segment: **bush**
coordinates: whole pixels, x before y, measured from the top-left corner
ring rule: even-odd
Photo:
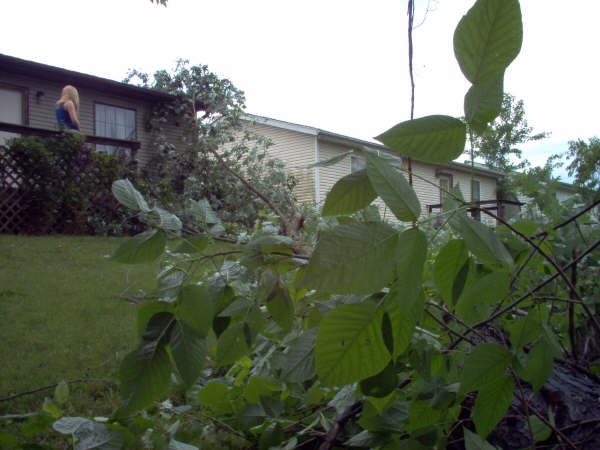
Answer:
[[[68,234],[115,235],[140,231],[140,222],[131,223],[125,209],[112,197],[111,186],[113,181],[120,178],[136,179],[135,162],[121,157],[93,151],[92,147],[84,143],[84,136],[74,133],[66,133],[57,137],[43,137],[25,136],[16,138],[10,141],[5,154],[7,165],[3,173],[12,175],[13,181],[3,174],[1,181],[4,189],[19,191],[20,202],[25,205],[23,224],[18,231],[27,234],[44,234],[51,233]]]

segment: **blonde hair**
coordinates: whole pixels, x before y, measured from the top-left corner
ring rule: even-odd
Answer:
[[[66,85],[62,90],[61,96],[57,102],[57,106],[63,104],[69,100],[73,102],[76,113],[79,109],[79,96],[78,92],[76,88],[70,85]]]

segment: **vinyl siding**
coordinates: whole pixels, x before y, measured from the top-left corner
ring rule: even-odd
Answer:
[[[294,194],[299,202],[315,202],[315,168],[306,169],[305,167],[315,162],[315,136],[275,127],[260,123],[246,121],[244,127],[247,130],[258,134],[268,138],[272,141],[272,145],[267,150],[269,157],[281,160],[286,164],[286,170],[297,179],[298,183],[294,190]]]
[[[136,110],[136,134],[141,146],[137,156],[141,165],[147,164],[151,154],[152,134],[146,130],[145,122],[148,118],[151,111],[152,103],[119,96],[114,96],[109,93],[83,87],[79,88],[80,104],[79,119],[82,133],[89,135],[94,135],[94,114],[95,102]],[[0,81],[28,89],[28,126],[52,130],[57,130],[55,115],[55,104],[59,97],[64,85],[49,81],[27,76],[5,73],[0,68]],[[165,127],[166,135],[176,145],[179,141],[179,133],[176,127],[170,124]],[[37,95],[38,91],[44,93],[39,98]]]

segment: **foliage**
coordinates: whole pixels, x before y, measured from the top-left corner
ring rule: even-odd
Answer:
[[[504,93],[498,117],[487,127],[482,131],[474,130],[473,142],[474,150],[474,157],[482,158],[489,167],[502,170],[508,172],[527,167],[527,160],[522,160],[522,151],[518,146],[527,142],[540,140],[550,136],[547,132],[532,134],[533,128],[529,127],[526,119],[523,101],[517,99],[508,93]],[[513,162],[516,158],[520,162]]]
[[[186,221],[154,220],[151,230],[130,240],[115,252],[115,258],[139,264],[163,254],[163,269],[158,276],[158,299],[147,299],[138,312],[138,346],[122,362],[119,380],[122,405],[97,435],[116,440],[124,433],[140,445],[155,448],[199,448],[215,430],[225,434],[223,446],[268,449],[355,447],[364,448],[490,448],[511,445],[507,439],[519,439],[519,449],[537,444],[576,447],[574,440],[587,424],[569,422],[570,412],[553,417],[557,396],[565,406],[571,399],[554,390],[539,395],[546,383],[557,383],[558,369],[574,365],[586,380],[600,358],[600,332],[597,284],[587,277],[598,271],[599,230],[581,226],[586,219],[585,211],[551,224],[528,221],[505,222],[493,229],[467,216],[468,207],[455,186],[448,194],[442,208],[446,226],[433,231],[430,217],[420,217],[413,190],[385,158],[369,154],[366,172],[340,180],[326,201],[328,217],[317,218],[307,228],[287,226],[293,221],[252,184],[243,184],[272,209],[252,230],[235,238],[228,250],[211,253],[206,241],[226,240],[215,231],[200,235],[187,231]],[[394,151],[426,154],[429,161],[443,163],[465,144],[467,129],[492,121],[503,97],[497,93],[507,67],[519,51],[523,34],[518,0],[478,0],[456,28],[454,40],[457,61],[472,85],[465,98],[465,121],[435,115],[401,123],[380,136]],[[143,196],[128,182],[121,179],[112,189],[121,203],[150,217],[150,209]],[[398,218],[412,223],[397,227],[382,222],[367,206],[375,192]],[[205,198],[188,210],[190,218],[212,231],[219,221]],[[186,391],[185,403],[175,413],[164,413],[163,399],[170,385]],[[62,418],[53,425],[61,432],[74,432],[74,424],[90,424],[82,418]],[[596,381],[585,407],[598,412]],[[183,239],[179,247],[165,252],[165,239]],[[598,444],[592,434],[576,443]],[[213,260],[214,267],[201,264]]]
[[[204,65],[189,67],[187,61],[180,60],[172,74],[164,69],[155,73],[151,83],[149,75],[133,70],[125,81],[139,80],[144,87],[160,90],[175,95],[176,101],[156,106],[147,125],[154,131],[155,138],[153,158],[143,174],[153,187],[153,192],[160,202],[177,212],[185,218],[185,205],[181,203],[182,198],[197,200],[205,198],[226,223],[252,227],[265,206],[262,202],[253,200],[253,195],[232,173],[232,169],[269,196],[280,208],[289,209],[293,201],[292,190],[297,182],[290,176],[281,162],[269,157],[268,152],[271,142],[258,134],[242,129],[241,117],[246,103],[243,92],[237,89],[229,80],[220,78]],[[167,140],[165,124],[174,124],[182,130],[183,138],[181,144]],[[217,149],[226,166],[214,156]]]
[[[574,176],[574,183],[580,190],[585,197],[591,199],[598,199],[598,194],[600,190],[600,139],[593,137],[586,142],[581,139],[569,142],[569,149],[566,156],[571,159],[570,164],[567,166],[568,176]]]
[[[133,161],[95,151],[83,142],[83,136],[75,133],[66,133],[62,136],[45,138],[29,136],[19,137],[11,140],[8,146],[7,155],[12,162],[11,172],[18,174],[23,192],[23,201],[27,206],[27,224],[23,232],[34,234],[41,233],[51,233],[116,235],[140,231],[139,223],[131,222],[125,208],[119,205],[111,195],[112,182],[124,176],[136,180],[136,169]]]

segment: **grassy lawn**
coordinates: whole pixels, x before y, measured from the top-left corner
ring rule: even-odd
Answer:
[[[85,378],[114,379],[120,359],[135,346],[136,305],[120,299],[119,294],[133,283],[132,293],[137,289],[152,290],[155,282],[155,265],[124,265],[111,262],[105,257],[114,251],[123,240],[118,238],[67,236],[33,237],[0,235],[0,353],[2,360],[0,367],[0,397],[4,397],[61,381]],[[70,384],[72,412],[91,416],[109,413],[117,403],[116,387],[112,382]],[[52,396],[52,389],[26,396],[14,400],[0,402],[0,414],[22,413],[39,410],[45,396]]]

